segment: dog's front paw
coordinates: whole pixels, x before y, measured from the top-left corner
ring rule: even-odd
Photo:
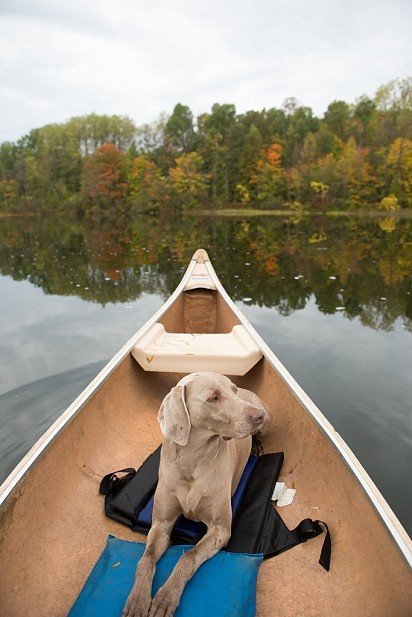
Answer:
[[[164,586],[160,588],[152,602],[150,610],[149,617],[173,617],[179,603],[180,597],[176,592],[165,584]]]
[[[150,595],[144,594],[140,594],[132,590],[128,598],[122,613],[122,617],[148,617],[151,605],[152,600]]]

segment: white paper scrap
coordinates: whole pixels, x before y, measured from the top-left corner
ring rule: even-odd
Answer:
[[[273,494],[271,499],[274,501],[278,500],[281,493],[285,488],[285,482],[276,482]]]
[[[294,497],[296,493],[296,489],[285,489],[281,494],[277,501],[277,505],[281,507],[289,505],[293,502]]]
[[[285,482],[277,482],[272,496],[272,501],[277,501],[277,506],[281,507],[289,505],[293,502],[294,497],[296,493],[296,490],[291,488],[287,488]]]

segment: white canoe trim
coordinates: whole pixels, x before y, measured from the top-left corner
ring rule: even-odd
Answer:
[[[394,513],[378,489],[346,443],[291,375],[238,308],[227,293],[216,274],[207,254],[203,249],[199,249],[194,255],[182,279],[174,292],[162,306],[125,344],[67,409],[59,416],[47,431],[43,434],[3,483],[0,487],[0,507],[25,476],[30,468],[64,428],[72,420],[135,346],[140,337],[144,335],[152,325],[158,321],[184,290],[192,288],[190,279],[197,263],[204,264],[216,289],[251,335],[267,360],[279,374],[313,419],[333,444],[360,484],[398,546],[409,565],[412,566],[412,542]]]

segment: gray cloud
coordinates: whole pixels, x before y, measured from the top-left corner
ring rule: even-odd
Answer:
[[[294,96],[321,115],[333,99],[352,100],[365,92],[372,94],[381,83],[410,74],[411,42],[410,31],[411,3],[407,0],[367,0],[363,2],[330,0],[309,2],[304,0],[218,1],[159,0],[155,3],[132,0],[114,2],[107,0],[49,0],[4,0],[0,4],[0,140],[15,139],[32,128],[46,123],[63,121],[71,116],[91,112],[128,114],[139,124],[154,120],[162,110],[170,111],[178,101],[188,104],[196,114],[206,110],[215,102],[234,102],[239,111],[280,106],[285,97]]]

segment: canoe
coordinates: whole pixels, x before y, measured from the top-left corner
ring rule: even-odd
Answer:
[[[160,310],[135,334],[39,440],[0,487],[0,614],[9,616],[66,616],[104,546],[109,533],[125,539],[144,541],[145,537],[104,516],[102,498],[98,493],[100,479],[112,470],[139,466],[162,440],[156,416],[161,400],[183,374],[197,370],[214,370],[234,375],[233,381],[256,392],[274,412],[274,424],[263,443],[265,452],[284,452],[285,457],[280,479],[297,489],[295,500],[280,513],[290,529],[306,517],[327,521],[332,536],[332,557],[330,573],[317,564],[323,539],[322,535],[262,563],[258,579],[257,606],[258,616],[410,616],[412,612],[412,542],[396,517],[350,449],[245,318],[223,288],[204,249],[197,250],[177,288]]]

